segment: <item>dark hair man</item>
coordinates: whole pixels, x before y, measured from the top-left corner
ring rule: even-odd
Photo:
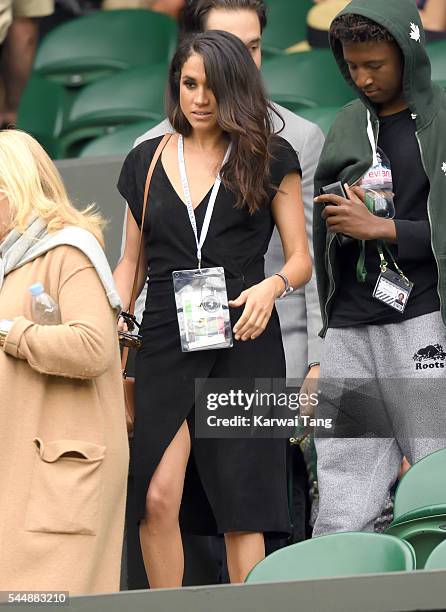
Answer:
[[[319,354],[322,343],[317,334],[320,327],[320,318],[315,276],[305,287],[293,293],[285,300],[278,301],[277,308],[280,319],[287,364],[287,378],[301,379],[309,373],[309,377],[317,376],[319,368]],[[258,68],[261,64],[261,35],[267,21],[265,4],[263,0],[189,0],[183,12],[180,28],[183,34],[216,29],[229,32],[239,37],[249,50]],[[293,147],[298,155],[302,169],[302,192],[305,209],[307,231],[310,244],[312,235],[313,187],[314,173],[323,143],[323,134],[317,126],[284,108],[274,104],[284,121],[285,127],[280,133]],[[284,260],[279,236],[275,229],[265,260],[265,274],[270,275],[281,269]],[[173,130],[167,119],[144,134],[135,142],[135,146],[144,140],[156,137]],[[145,301],[145,289],[136,304],[137,316],[142,313]],[[281,130],[282,122],[274,113],[271,117],[275,131]]]
[[[420,401],[417,397],[422,381],[413,379],[420,374],[413,357],[422,347],[446,342],[446,285],[438,281],[446,275],[446,208],[446,148],[444,134],[446,123],[446,99],[443,91],[431,82],[429,61],[424,46],[424,32],[414,3],[409,0],[354,0],[331,22],[330,43],[341,72],[359,97],[340,111],[327,138],[315,177],[316,194],[322,187],[339,180],[345,187],[347,198],[331,195],[317,196],[314,211],[314,253],[323,322],[321,334],[325,339],[321,368],[321,379],[370,379],[394,426],[386,438],[318,438],[317,445],[320,510],[314,531],[315,535],[338,531],[371,530],[384,505],[387,492],[396,479],[403,454],[411,463],[445,445],[446,434],[442,414],[444,410],[432,392],[446,377],[446,371],[425,364],[421,376],[429,379],[429,393]],[[391,182],[396,213],[393,219],[373,215],[370,199],[374,194],[364,186],[374,180]],[[343,234],[356,239],[341,246],[335,234]],[[333,400],[345,409],[346,397],[341,390]],[[395,291],[403,295],[403,305],[394,304]],[[365,400],[356,402],[357,410],[364,410]]]

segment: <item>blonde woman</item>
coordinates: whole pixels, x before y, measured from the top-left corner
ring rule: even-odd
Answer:
[[[56,168],[38,143],[24,132],[0,130],[0,514],[0,590],[64,590],[76,594],[118,590],[124,515],[128,453],[115,317],[119,301],[102,247],[101,218],[90,210],[79,212],[71,204]],[[30,285],[41,282],[46,291],[59,305],[61,321],[58,325],[40,325],[32,320]]]

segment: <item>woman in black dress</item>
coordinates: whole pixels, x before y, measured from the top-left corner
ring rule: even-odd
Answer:
[[[188,501],[187,523],[197,531],[223,533],[225,538],[230,581],[242,582],[254,564],[264,557],[264,533],[288,534],[290,527],[288,514],[284,441],[279,439],[210,439],[194,437],[193,418],[195,395],[194,381],[198,378],[285,378],[285,364],[280,328],[274,302],[289,285],[295,289],[309,280],[311,269],[300,190],[300,164],[294,151],[286,141],[272,134],[269,108],[257,68],[242,41],[228,33],[213,31],[195,36],[181,44],[170,66],[167,102],[169,119],[175,130],[154,169],[144,224],[144,257],[140,269],[140,290],[148,276],[148,295],[142,323],[143,347],[138,351],[136,367],[136,410],[132,460],[141,543],[145,566],[151,588],[181,586],[184,564],[179,518],[183,492]],[[224,267],[234,339],[233,347],[182,353],[172,277],[172,271],[198,269],[197,243],[206,236],[200,255],[202,268]],[[142,213],[144,185],[150,163],[161,138],[144,141],[127,155],[117,186],[129,205],[125,253],[114,274],[124,307],[129,305]],[[279,228],[286,262],[280,273],[264,279],[264,258],[275,222]],[[200,485],[200,493],[189,494],[192,479]],[[213,189],[220,170],[221,186]],[[206,235],[209,208],[212,214]]]

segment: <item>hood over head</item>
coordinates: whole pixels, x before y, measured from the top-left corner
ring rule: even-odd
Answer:
[[[420,121],[419,125],[425,125],[434,115],[440,91],[437,85],[432,83],[430,61],[425,48],[425,36],[420,17],[414,0],[352,0],[337,16],[348,14],[360,15],[377,23],[383,27],[392,35],[402,52],[404,60],[403,77],[403,94],[411,112],[417,115]],[[342,45],[339,41],[330,36],[330,44],[336,60],[345,79],[354,90],[358,96],[372,113],[376,115],[376,109],[374,105],[354,84],[343,56]]]

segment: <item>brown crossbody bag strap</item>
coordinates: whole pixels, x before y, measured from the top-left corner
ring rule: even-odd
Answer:
[[[132,289],[130,303],[128,311],[133,316],[134,312],[136,300],[136,292],[138,281],[139,269],[142,253],[144,225],[149,191],[151,180],[155,166],[165,147],[173,134],[165,134],[157,147],[149,167],[146,178],[140,231],[139,238],[138,255]],[[129,347],[124,347],[122,351],[121,368],[125,379],[126,376],[126,370],[129,351]]]

